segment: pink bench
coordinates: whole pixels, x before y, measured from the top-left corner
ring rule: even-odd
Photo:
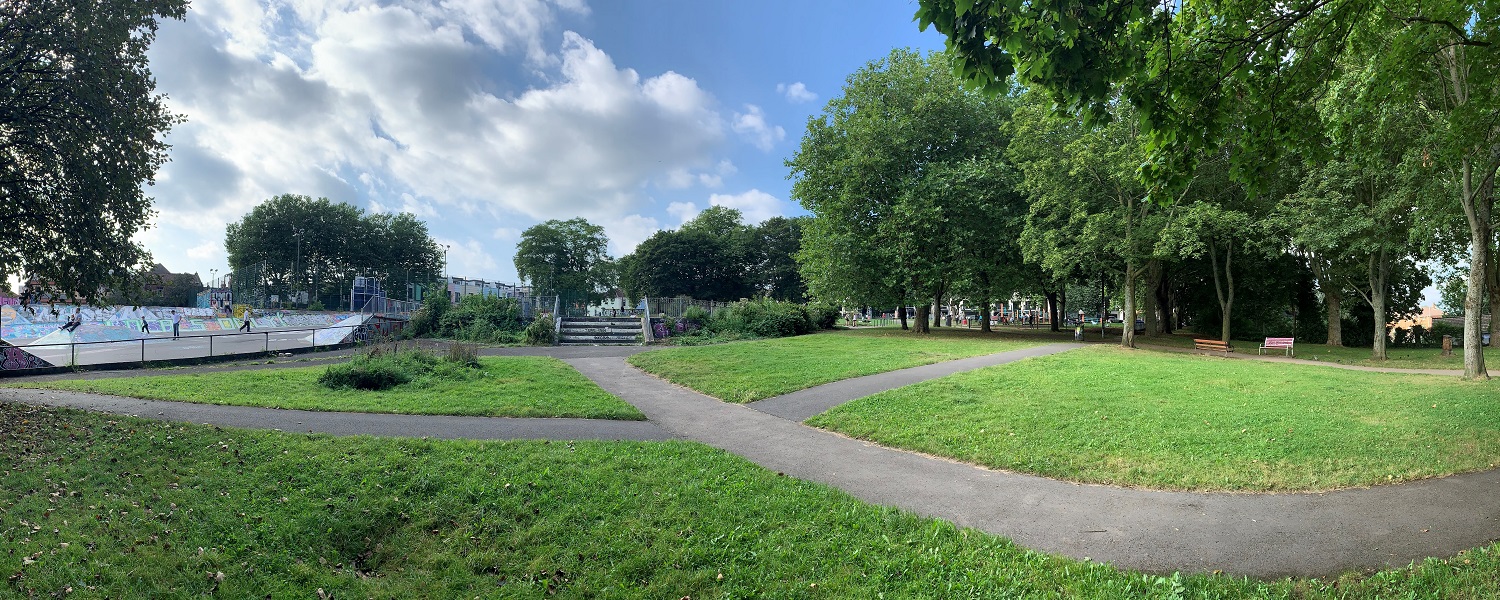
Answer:
[[[1285,355],[1290,356],[1294,356],[1294,338],[1266,338],[1259,350],[1262,355],[1267,350],[1281,349],[1285,351]]]

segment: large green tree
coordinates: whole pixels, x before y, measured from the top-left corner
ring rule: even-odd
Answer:
[[[582,218],[575,218],[565,221],[551,220],[532,226],[523,232],[513,261],[519,276],[530,284],[537,295],[572,295],[594,300],[599,298],[616,284],[616,264],[608,254],[608,239],[603,228]]]
[[[388,287],[407,280],[430,281],[441,273],[442,252],[429,235],[426,224],[409,214],[368,214],[353,205],[286,193],[267,200],[227,228],[225,242],[238,294],[277,294],[289,299],[292,292],[307,291],[326,305],[337,305],[355,276],[373,277],[385,281]]]
[[[976,239],[967,232],[971,224],[941,180],[959,172],[942,166],[1000,154],[1006,145],[1001,125],[1009,114],[1008,104],[965,91],[937,57],[898,49],[884,59],[870,63],[849,77],[841,95],[829,101],[821,114],[810,117],[799,151],[788,163],[794,181],[792,194],[814,217],[804,232],[803,275],[814,293],[824,300],[861,305],[912,299],[917,307],[917,332],[927,332],[928,307],[938,305],[960,275],[966,256],[962,241]]]
[[[147,226],[152,210],[145,189],[167,157],[163,136],[179,118],[168,111],[149,71],[146,54],[161,18],[183,18],[187,0],[107,0],[87,2],[64,0],[17,0],[0,3],[0,203],[6,208],[0,212],[0,270],[8,275],[31,274],[51,283],[53,293],[93,297],[100,288],[120,286],[127,275],[143,273],[150,258],[130,239]]]
[[[1151,155],[1141,168],[1142,178],[1160,201],[1193,175],[1197,161],[1232,146],[1232,176],[1256,195],[1266,172],[1284,152],[1316,152],[1322,137],[1309,99],[1323,97],[1344,59],[1370,55],[1376,89],[1363,102],[1415,104],[1430,112],[1432,135],[1426,139],[1428,157],[1447,171],[1455,210],[1463,215],[1469,234],[1469,272],[1465,316],[1465,378],[1486,378],[1479,327],[1491,265],[1496,175],[1500,169],[1500,3],[1484,0],[1298,0],[1274,3],[1244,0],[1163,4],[1154,0],[1121,0],[1024,3],[1007,0],[922,0],[916,17],[922,28],[934,26],[946,36],[959,73],[969,81],[991,88],[1005,87],[1012,72],[1023,84],[1043,88],[1064,108],[1102,115],[1117,91],[1139,110]]]

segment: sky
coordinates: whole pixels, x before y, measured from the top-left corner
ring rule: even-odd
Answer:
[[[424,220],[437,243],[448,245],[448,269],[456,277],[518,282],[512,257],[522,231],[545,220],[581,217],[606,228],[613,256],[623,256],[656,230],[675,228],[710,205],[738,208],[752,225],[771,217],[806,214],[792,199],[784,161],[795,153],[809,117],[818,114],[851,73],[895,48],[942,49],[941,34],[917,31],[914,0],[808,1],[360,0],[194,0],[185,21],[164,21],[148,57],[169,108],[187,119],[166,135],[171,157],[147,191],[155,200],[156,218],[137,238],[172,272],[225,271],[224,228],[275,194],[299,194],[352,204],[371,212],[409,212]]]

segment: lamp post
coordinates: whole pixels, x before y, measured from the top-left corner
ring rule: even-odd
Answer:
[[[294,227],[293,229],[297,242],[296,254],[294,260],[293,276],[297,278],[293,290],[291,290],[294,295],[293,302],[295,307],[297,289],[295,288],[300,286],[300,245],[303,233],[303,229]]]
[[[448,253],[451,246],[448,244],[443,244],[444,252],[444,277],[445,295],[448,295],[450,302],[452,301],[451,290],[451,281],[448,269]]]

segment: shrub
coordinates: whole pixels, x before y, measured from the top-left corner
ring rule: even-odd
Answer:
[[[689,306],[683,311],[682,318],[684,320],[695,323],[700,327],[709,322],[711,315],[706,309],[698,306]]]
[[[427,378],[455,380],[466,380],[479,376],[479,364],[473,345],[453,344],[446,360],[441,360],[428,352],[412,351],[395,353],[383,352],[377,348],[365,354],[358,355],[348,362],[327,367],[318,380],[321,385],[333,389],[383,390]],[[454,347],[467,349],[455,351]]]
[[[555,323],[551,314],[543,313],[526,327],[522,335],[523,340],[527,345],[536,346],[550,346],[556,343]]]
[[[839,308],[833,304],[822,302],[814,302],[807,305],[807,312],[809,313],[814,329],[821,330],[831,329],[835,327],[839,320]]]
[[[813,323],[806,309],[801,305],[764,299],[737,302],[713,315],[708,327],[714,334],[735,333],[759,337],[785,337],[810,333],[813,329]]]
[[[306,310],[313,311],[325,311],[326,309],[324,304],[319,300],[313,300],[307,305]]]

